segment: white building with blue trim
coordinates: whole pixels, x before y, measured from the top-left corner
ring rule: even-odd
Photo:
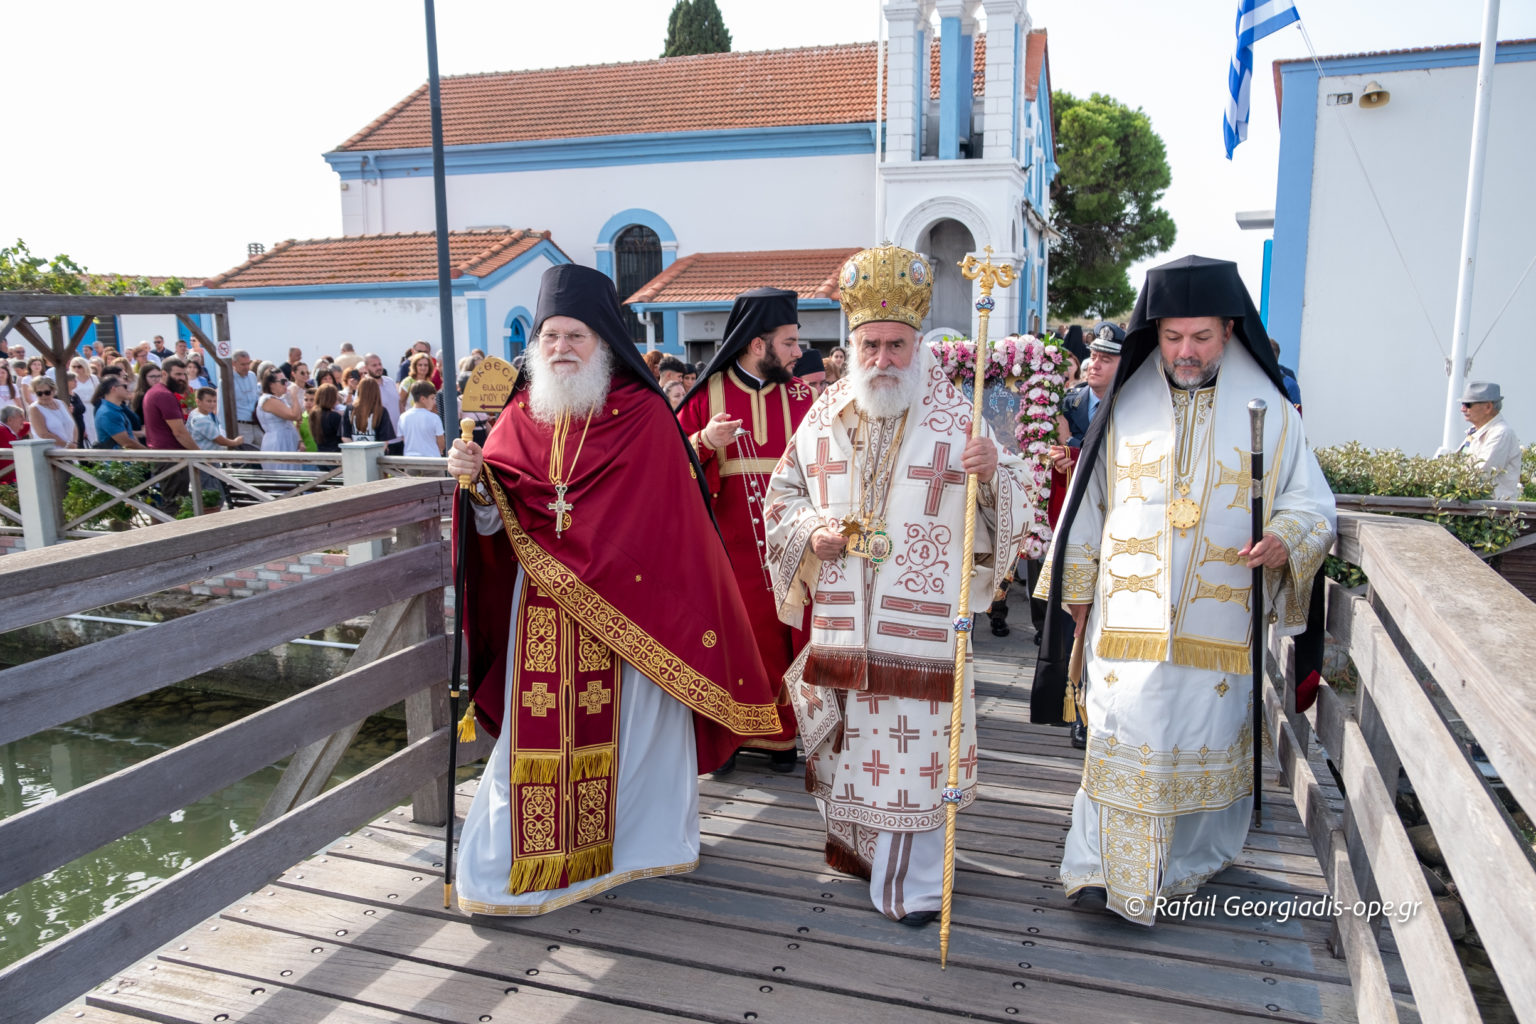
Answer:
[[[716,284],[737,291],[775,282],[786,252],[795,256],[795,278],[818,283],[836,274],[805,271],[804,253],[852,251],[886,238],[929,255],[935,266],[935,302],[928,327],[973,331],[973,286],[959,275],[956,263],[986,247],[1020,271],[1020,283],[999,294],[993,329],[1029,330],[1044,322],[1050,238],[1048,187],[1055,173],[1045,32],[1033,30],[1025,0],[885,0],[888,37],[884,115],[879,117],[877,46],[867,43],[760,52],[712,54],[621,64],[456,76],[441,82],[450,230],[510,233],[509,225],[532,225],[547,244],[493,282],[467,273],[454,281],[458,347],[513,356],[528,335],[541,268],[567,258],[613,275],[622,300],[637,296],[683,257],[711,255],[714,267],[734,267],[740,279]],[[301,250],[365,253],[387,238],[431,233],[434,220],[427,88],[425,84],[324,156],[337,175],[343,237],[287,245],[207,282],[208,292],[236,299],[230,322],[235,343],[269,359],[295,344],[309,354],[333,351],[342,340],[389,357],[418,337],[437,338],[432,264],[390,280],[313,280],[278,273]],[[723,327],[718,298],[668,299],[654,288],[629,313],[635,341],[698,359],[708,354]],[[834,295],[801,293],[808,304],[801,337],[828,347],[845,333]]]
[[[1349,441],[1431,455],[1440,444],[1452,339],[1479,52],[1476,44],[1276,62],[1275,71],[1281,130],[1272,248],[1266,260],[1265,309],[1269,334],[1282,346],[1281,361],[1298,370],[1310,442],[1327,446]],[[1536,317],[1536,209],[1531,181],[1536,177],[1536,40],[1499,43],[1494,70],[1466,378],[1496,381],[1507,398],[1503,413],[1524,442],[1536,441],[1536,348],[1529,339]]]

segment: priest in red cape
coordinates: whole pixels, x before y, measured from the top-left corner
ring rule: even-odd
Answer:
[[[687,872],[698,864],[697,774],[722,764],[745,738],[780,731],[774,697],[689,445],[624,326],[612,280],[590,268],[564,264],[545,272],[526,370],[482,449],[460,440],[452,445],[448,472],[475,478],[475,511],[466,561],[466,623],[475,714],[498,738],[461,833],[455,890],[462,910],[484,914],[543,914],[635,878]]]
[[[798,294],[793,291],[762,287],[736,297],[719,351],[678,408],[678,419],[698,455],[741,596],[753,623],[758,649],[770,678],[777,687],[807,638],[806,619],[793,628],[779,621],[767,564],[764,501],[768,478],[817,395],[790,371],[801,355],[798,337]],[[797,763],[794,708],[784,699],[779,708],[781,729],[773,736],[756,737],[743,743],[745,749],[767,752],[772,770],[788,774]],[[735,767],[734,755],[715,774],[726,774]]]

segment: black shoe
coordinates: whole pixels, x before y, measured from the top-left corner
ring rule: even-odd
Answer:
[[[1085,724],[1080,720],[1071,724],[1071,744],[1074,749],[1085,749],[1087,741],[1087,732]]]
[[[1072,898],[1074,906],[1088,910],[1104,910],[1107,906],[1107,893],[1104,887],[1090,886],[1078,890]]]
[[[1034,634],[1033,639],[1034,646],[1040,646],[1042,641],[1042,635],[1041,631],[1037,629]]]
[[[797,763],[797,749],[792,748],[785,750],[777,750],[770,753],[769,762],[770,770],[776,773],[785,774],[793,772]]]
[[[1004,637],[1009,635],[1011,631],[1007,623],[1005,618],[991,618],[991,631],[994,636],[1000,637]]]
[[[915,928],[920,928],[929,924],[939,916],[939,911],[926,911],[910,912],[898,920],[901,924]]]
[[[733,753],[726,761],[726,762],[712,772],[712,776],[717,778],[726,776],[732,774],[736,768],[736,755]]]

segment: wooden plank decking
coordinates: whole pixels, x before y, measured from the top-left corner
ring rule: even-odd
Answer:
[[[968,1016],[991,1021],[1104,1022],[1354,1021],[1347,966],[1326,950],[1327,919],[1216,915],[1147,929],[1069,905],[1055,876],[1081,760],[1063,730],[1028,725],[1027,698],[1034,653],[1023,603],[1014,612],[1026,623],[1004,642],[978,632],[977,691],[982,763],[982,798],[961,816],[955,921],[949,970],[937,969],[938,925],[915,931],[882,918],[869,904],[865,883],[833,873],[823,864],[820,818],[799,776],[773,776],[748,756],[729,780],[701,779],[702,864],[690,875],[636,882],[541,918],[470,919],[441,907],[440,831],[412,824],[404,807],[339,841],[48,1019],[56,1022],[215,1021],[292,1024],[316,1021],[646,1022],[659,1020],[917,1022]],[[1303,826],[1271,771],[1265,794],[1266,821],[1237,862],[1201,892],[1267,901],[1306,899],[1326,893]],[[1401,968],[1389,945],[1385,957],[1404,1020],[1416,1019]],[[460,788],[459,813],[467,808],[472,782]]]

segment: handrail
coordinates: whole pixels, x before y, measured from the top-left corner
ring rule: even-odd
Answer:
[[[1536,518],[1536,501],[1486,499],[1465,501],[1425,497],[1357,494],[1335,494],[1336,507],[1342,510],[1366,512],[1407,512],[1419,514],[1434,514],[1470,516],[1513,512]]]
[[[1362,567],[1371,582],[1366,598],[1328,584],[1327,632],[1354,662],[1360,676],[1356,712],[1325,682],[1314,709],[1304,716],[1294,713],[1293,641],[1273,639],[1265,699],[1276,752],[1336,897],[1351,889],[1364,898],[1422,904],[1414,915],[1388,917],[1420,1014],[1427,1020],[1478,1020],[1471,991],[1394,805],[1400,767],[1409,779],[1507,997],[1521,1020],[1536,1015],[1536,975],[1529,970],[1529,950],[1536,947],[1536,859],[1435,705],[1437,695],[1461,718],[1514,797],[1526,808],[1536,807],[1536,696],[1524,685],[1536,660],[1536,608],[1445,530],[1421,520],[1341,510],[1334,554]],[[1379,955],[1373,934],[1362,934],[1358,921],[1342,921],[1335,935],[1348,956],[1361,1020],[1396,1020],[1395,1010],[1375,982]],[[1344,783],[1345,819],[1337,822],[1317,799],[1304,748],[1314,730]],[[1414,677],[1415,663],[1433,676],[1433,687]]]
[[[403,800],[412,800],[417,820],[438,823],[451,806],[445,754],[452,739],[446,697],[450,642],[444,626],[443,592],[452,577],[440,519],[450,509],[454,483],[447,478],[383,480],[215,516],[19,552],[0,560],[0,631],[14,629],[293,554],[394,536],[393,552],[296,587],[198,611],[152,630],[136,631],[0,671],[0,743],[177,681],[358,614],[375,611],[372,624],[339,676],[260,711],[0,822],[0,892],[9,890],[290,755],[293,761],[278,787],[286,802],[249,835],[0,971],[0,1017],[36,1020],[284,869],[300,857]],[[345,744],[363,716],[405,700],[409,746],[336,788],[322,792],[332,762],[309,752]],[[92,686],[59,688],[59,678],[89,678]],[[122,663],[135,665],[134,673],[107,670]]]

